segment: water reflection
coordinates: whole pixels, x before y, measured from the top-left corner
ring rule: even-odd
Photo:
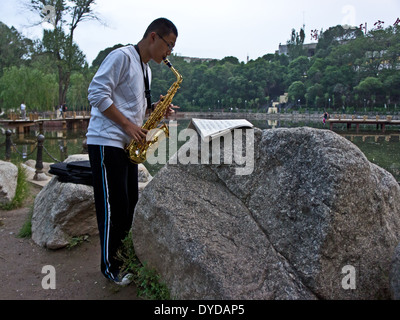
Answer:
[[[341,134],[361,149],[368,159],[368,160],[387,170],[395,177],[397,181],[400,181],[400,136],[397,132],[389,133],[385,135],[379,134],[374,135],[371,133],[366,132],[365,134]]]
[[[45,139],[43,145],[44,146],[43,157],[43,162],[57,162],[65,160],[68,154],[75,154],[82,153],[82,143],[85,138],[85,134],[84,130],[50,130],[52,129],[43,131]],[[12,145],[11,150],[11,161],[15,163],[19,162],[23,162],[29,159],[33,159],[36,160],[37,148],[37,138],[40,133],[38,130],[31,130],[29,133],[21,134],[12,133],[11,138]],[[0,159],[4,160],[6,157],[6,135],[3,133],[0,150]]]
[[[354,130],[348,130],[345,125],[342,127],[334,127],[334,131],[347,139],[356,145],[365,155],[372,162],[392,173],[395,178],[400,182],[400,132],[397,127],[388,128],[384,134],[380,131],[361,127],[358,133]],[[81,129],[69,130],[61,130],[44,130],[45,139],[44,144],[45,150],[43,154],[43,161],[48,162],[53,162],[62,161],[69,155],[83,153],[83,142],[85,138],[86,131]],[[12,141],[14,146],[11,151],[11,160],[15,163],[19,161],[25,161],[28,159],[36,159],[36,150],[37,138],[39,131],[32,128],[31,132],[26,134],[12,134]],[[329,129],[329,127],[323,125],[322,121],[318,121],[304,120],[300,121],[286,120],[250,120],[255,126],[261,129],[289,128],[306,126],[321,129]],[[0,159],[5,160],[5,134],[3,134],[0,143]],[[188,127],[190,120],[178,120],[178,132]],[[145,163],[151,174],[155,174],[163,165],[151,165]],[[179,142],[178,149],[180,146],[185,142]]]

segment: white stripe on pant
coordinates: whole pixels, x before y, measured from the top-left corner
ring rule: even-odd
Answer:
[[[130,162],[124,150],[117,148],[105,146],[88,145],[89,156],[93,174],[93,182],[97,219],[100,236],[101,250],[101,272],[108,278],[113,279],[118,273],[122,263],[116,257],[117,251],[131,228],[134,210],[138,199],[138,166]]]

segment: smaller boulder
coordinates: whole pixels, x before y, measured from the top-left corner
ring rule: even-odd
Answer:
[[[34,209],[32,219],[32,238],[34,242],[41,246],[51,249],[59,249],[65,247],[69,244],[71,238],[87,235],[91,236],[98,234],[93,187],[81,184],[67,183],[58,181],[58,177],[54,176],[46,186],[41,191],[37,196],[34,203]],[[142,163],[139,167],[139,192],[141,193],[152,177]],[[72,155],[63,162],[83,161],[88,159],[88,155]]]
[[[0,160],[0,203],[4,204],[12,201],[14,197],[16,192],[18,173],[18,168],[13,163]]]
[[[91,236],[98,233],[96,218],[93,189],[91,186],[69,183],[60,183],[55,176],[41,191],[35,199],[32,220],[32,238],[34,242],[41,246],[51,249],[59,249],[68,245],[71,238],[87,235]]]

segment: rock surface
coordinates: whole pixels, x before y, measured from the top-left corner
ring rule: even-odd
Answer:
[[[59,183],[57,177],[54,177],[41,191],[37,196],[34,203],[34,209],[32,219],[32,240],[39,245],[52,249],[58,249],[67,246],[70,242],[71,238],[87,235],[94,235],[98,233],[94,202],[93,189],[91,186],[69,183]]]
[[[15,195],[16,191],[18,175],[18,167],[12,163],[0,160],[0,203],[8,203],[12,201]]]
[[[400,300],[400,242],[394,253],[392,263],[390,275],[390,282],[392,299],[395,300]]]
[[[330,131],[306,128],[254,131],[254,170],[251,175],[236,176],[235,164],[197,165],[169,163],[156,175],[143,192],[137,207],[132,228],[135,251],[140,259],[156,269],[169,287],[173,296],[179,299],[386,299],[391,297],[388,278],[393,253],[400,239],[400,187],[391,174],[371,163],[354,144]],[[194,139],[187,143],[199,145]]]
[[[40,192],[35,199],[32,220],[32,238],[34,242],[41,246],[51,249],[59,249],[67,246],[73,237],[90,236],[98,234],[93,187],[79,184],[59,182],[56,175],[50,181]],[[140,191],[142,191],[147,184],[152,178],[144,166],[140,164],[139,169],[139,177]],[[88,155],[82,154],[69,156],[64,162],[82,161],[88,159]]]

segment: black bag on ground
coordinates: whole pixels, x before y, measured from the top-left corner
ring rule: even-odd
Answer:
[[[58,176],[58,181],[71,183],[88,185],[93,186],[92,177],[92,173],[89,160],[85,161],[77,161],[66,163],[63,162],[50,165],[49,173]]]

